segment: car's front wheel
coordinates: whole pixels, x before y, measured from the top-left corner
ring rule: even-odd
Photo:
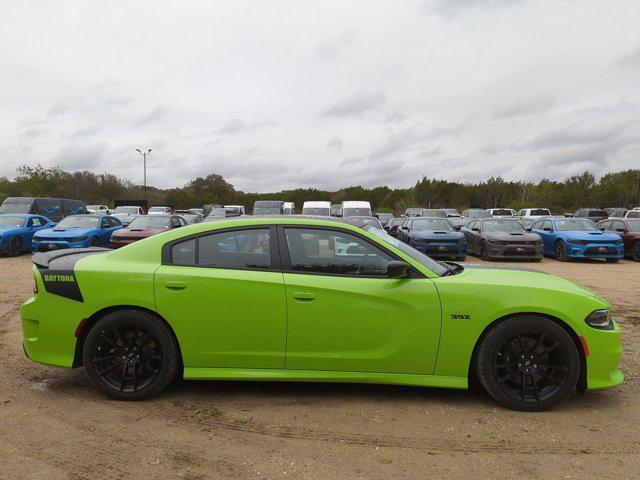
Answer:
[[[8,252],[9,256],[17,256],[21,254],[22,252],[22,241],[19,237],[15,237],[10,241]]]
[[[580,370],[580,359],[575,343],[566,331],[558,324],[548,318],[527,315],[510,318],[500,322],[483,337],[477,351],[476,364],[476,372],[480,382],[488,393],[501,404],[511,409],[527,411],[538,411],[550,408],[562,401],[575,390]]]
[[[85,369],[92,384],[110,397],[123,400],[139,400],[148,398],[157,394],[176,378],[179,366],[177,345],[172,333],[161,321],[148,313],[135,310],[123,310],[108,314],[98,321],[88,334],[83,347],[83,358]]]
[[[559,261],[564,262],[568,261],[568,256],[566,247],[565,243],[561,240],[556,243],[555,248],[555,258]]]
[[[96,237],[92,237],[89,243],[90,248],[91,247],[96,247],[100,246],[100,243],[98,238]]]
[[[479,255],[481,259],[486,261],[490,260],[490,257],[488,253],[488,249],[487,245],[485,241],[482,241],[480,245],[479,251]]]

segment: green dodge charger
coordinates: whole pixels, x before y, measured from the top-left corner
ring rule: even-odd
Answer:
[[[499,404],[518,410],[543,410],[559,403],[573,391],[611,387],[624,380],[617,365],[622,351],[620,330],[609,314],[610,304],[588,290],[559,277],[524,269],[437,262],[374,227],[350,225],[322,218],[250,217],[203,223],[168,231],[114,251],[96,248],[52,252],[34,255],[35,294],[21,306],[24,350],[30,359],[44,364],[72,368],[84,366],[92,385],[113,398],[137,400],[154,396],[179,376],[192,380],[223,379],[381,383],[464,389],[476,379]]]

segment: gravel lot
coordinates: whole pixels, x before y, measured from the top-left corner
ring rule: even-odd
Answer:
[[[614,312],[623,329],[625,384],[615,389],[574,396],[552,412],[529,414],[503,410],[483,393],[390,386],[273,383],[187,382],[174,386],[154,401],[126,403],[107,400],[89,386],[83,370],[72,371],[41,366],[26,359],[22,351],[18,307],[31,293],[33,282],[29,255],[17,258],[0,258],[3,279],[0,292],[0,479],[24,479],[271,478],[422,478],[636,478],[640,478],[640,305],[640,264],[625,261],[615,265],[596,262],[563,264],[550,259],[529,266],[565,277],[594,290],[614,304]]]

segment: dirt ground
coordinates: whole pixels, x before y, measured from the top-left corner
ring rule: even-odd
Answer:
[[[550,259],[531,267],[569,278],[594,290],[614,304],[614,312],[623,329],[625,383],[616,389],[575,395],[551,412],[529,414],[503,410],[483,393],[390,386],[230,382],[187,382],[176,385],[153,401],[129,403],[108,400],[91,388],[82,369],[73,371],[42,366],[29,361],[22,352],[18,307],[31,293],[33,282],[29,255],[18,258],[1,258],[0,313],[0,479],[116,479],[301,478],[322,479],[461,478],[640,479],[640,264],[625,261],[615,265],[596,262],[563,264]]]

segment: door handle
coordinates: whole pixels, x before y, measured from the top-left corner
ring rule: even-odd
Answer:
[[[184,282],[178,281],[168,281],[163,285],[168,289],[173,291],[177,291],[184,290],[187,286],[188,285]]]
[[[308,292],[298,291],[293,293],[293,297],[297,300],[302,301],[311,301],[315,299],[315,294],[311,292]]]

